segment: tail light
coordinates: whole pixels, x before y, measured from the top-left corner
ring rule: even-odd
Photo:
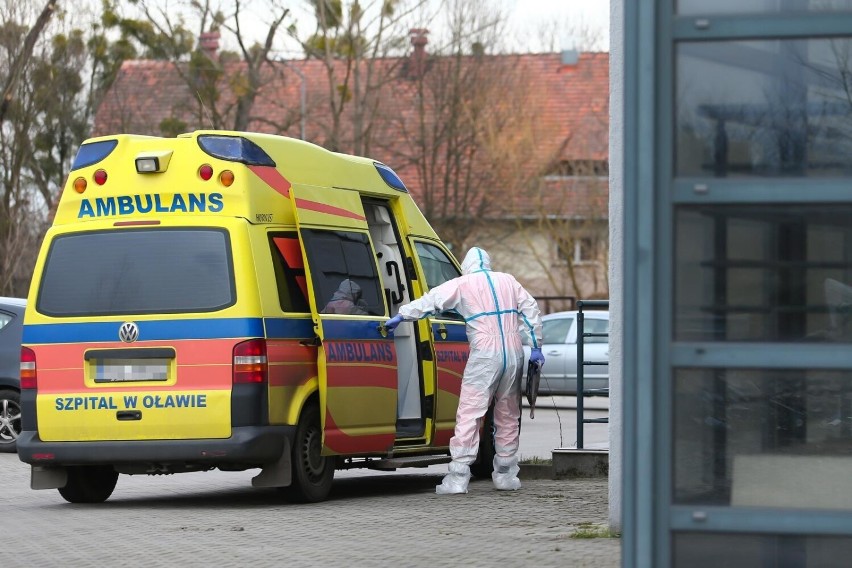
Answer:
[[[21,389],[37,389],[37,374],[35,353],[32,349],[25,347],[21,347],[20,368],[20,385]]]
[[[238,344],[234,347],[233,354],[233,383],[263,383],[267,381],[268,371],[268,364],[266,346],[266,341],[262,339],[253,339]]]

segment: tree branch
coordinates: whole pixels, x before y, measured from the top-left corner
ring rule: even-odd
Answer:
[[[34,25],[30,30],[27,35],[23,45],[15,60],[2,92],[2,99],[0,99],[0,123],[4,122],[11,102],[13,97],[12,93],[19,80],[25,66],[29,60],[38,37],[48,22],[55,10],[58,0],[48,0],[46,4]]]

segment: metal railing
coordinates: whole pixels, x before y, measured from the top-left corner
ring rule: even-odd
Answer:
[[[609,389],[598,389],[584,390],[584,370],[586,366],[608,365],[608,361],[586,361],[584,355],[584,345],[586,337],[608,337],[610,333],[597,333],[585,332],[583,308],[609,308],[609,300],[580,300],[576,302],[578,312],[577,317],[577,391],[576,395],[577,401],[577,449],[583,449],[583,425],[591,423],[609,423],[608,417],[598,418],[584,418],[584,397],[595,394],[608,393]]]

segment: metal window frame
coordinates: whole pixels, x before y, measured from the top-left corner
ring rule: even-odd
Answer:
[[[852,36],[852,11],[785,14],[774,13],[731,16],[702,15],[676,16],[674,0],[623,0],[624,28],[624,235],[623,418],[624,440],[622,565],[671,567],[673,531],[822,535],[852,535],[852,512],[759,508],[672,506],[672,371],[674,367],[830,368],[852,370],[852,354],[835,346],[812,344],[744,343],[691,343],[671,341],[674,207],[681,204],[792,203],[849,202],[852,198],[848,179],[675,178],[673,171],[674,143],[674,94],[675,49],[677,42],[765,39],[808,39]]]

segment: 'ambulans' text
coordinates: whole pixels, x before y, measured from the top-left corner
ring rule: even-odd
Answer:
[[[92,218],[106,216],[122,216],[151,213],[174,213],[178,212],[187,213],[217,213],[223,210],[223,197],[222,193],[198,194],[175,194],[171,196],[162,196],[158,194],[109,197],[99,197],[92,200],[85,198],[81,200],[78,218]]]

